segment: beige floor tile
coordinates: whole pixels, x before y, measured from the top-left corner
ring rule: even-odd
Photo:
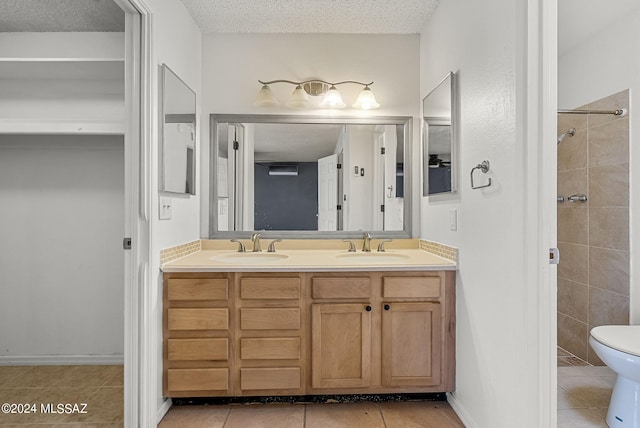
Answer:
[[[384,423],[379,406],[374,403],[339,403],[337,404],[313,404],[307,405],[306,412],[306,428],[384,428]]]
[[[113,368],[113,375],[101,386],[124,386],[124,367],[122,366],[112,366]]]
[[[232,406],[224,426],[226,428],[304,428],[304,423],[305,410],[304,405],[274,404],[260,405],[244,405]]]
[[[589,408],[586,404],[576,397],[571,395],[561,387],[557,387],[557,409],[560,410],[572,409],[583,408]]]
[[[2,415],[2,422],[7,424],[12,423],[18,424],[37,423],[66,423],[68,415],[48,412],[44,412],[42,406],[52,405],[55,410],[58,403],[87,403],[88,400],[95,392],[93,388],[82,387],[84,388],[23,388],[7,390],[0,390],[0,402],[5,403],[30,403],[36,405],[36,412],[27,414],[12,414]]]
[[[607,377],[558,377],[558,385],[570,395],[585,403],[587,406],[592,407],[604,408],[608,407],[614,382],[614,380]]]
[[[568,409],[566,410],[558,410],[558,419],[557,428],[608,428],[601,410],[597,409]]]
[[[114,424],[121,423],[124,419],[124,398],[123,387],[99,387],[96,392],[83,402],[87,403],[86,414],[67,414],[64,423],[103,423]]]
[[[230,406],[202,405],[203,406],[172,406],[159,425],[159,428],[179,428],[183,427],[198,428],[223,428],[230,411]]]
[[[386,428],[464,428],[464,426],[446,402],[402,402],[398,403],[381,403],[380,406]]]
[[[31,369],[31,366],[0,366],[0,389],[4,389],[20,387],[19,382]]]

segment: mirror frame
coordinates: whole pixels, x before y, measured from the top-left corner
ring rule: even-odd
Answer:
[[[271,115],[249,114],[210,114],[210,122],[209,197],[209,239],[233,239],[238,238],[247,239],[254,231],[217,231],[217,222],[212,218],[217,209],[217,173],[216,168],[218,161],[218,129],[220,123],[271,123],[294,124],[348,124],[371,125],[402,125],[404,129],[405,146],[404,151],[404,206],[403,231],[283,231],[271,230],[260,231],[262,238],[319,239],[362,239],[364,232],[369,232],[373,234],[375,239],[382,238],[387,239],[391,238],[404,239],[413,237],[412,211],[413,197],[412,177],[413,165],[412,151],[413,143],[412,133],[413,127],[413,118],[409,116],[381,116],[359,117],[350,116],[340,117],[331,117],[315,115]]]
[[[449,195],[457,193],[457,172],[458,168],[457,149],[457,76],[455,72],[451,71],[422,99],[421,110],[421,134],[422,132],[421,157],[421,197],[437,197],[441,195]],[[428,121],[424,114],[424,104],[427,98],[441,87],[450,78],[450,119],[448,122],[451,128],[450,136],[451,158],[451,189],[448,191],[428,194],[428,162],[429,154],[428,139],[425,124]],[[430,121],[435,125],[442,125],[445,121],[441,118]]]
[[[158,145],[158,186],[159,192],[169,193],[179,195],[196,195],[196,191],[197,185],[196,181],[197,157],[196,155],[198,135],[197,124],[197,94],[174,72],[164,63],[160,66],[159,75],[159,122]],[[193,94],[193,117],[194,135],[193,162],[191,174],[187,169],[187,179],[190,179],[192,183],[192,188],[184,192],[166,189],[164,159],[165,150],[164,146],[165,140],[164,127],[165,129],[166,93],[166,77],[169,73],[177,79],[187,90]],[[187,116],[187,113],[180,116]]]

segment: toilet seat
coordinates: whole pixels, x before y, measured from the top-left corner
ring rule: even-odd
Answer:
[[[604,345],[625,353],[640,357],[640,325],[628,326],[630,325],[607,325],[595,327],[591,330],[591,336],[596,340]]]

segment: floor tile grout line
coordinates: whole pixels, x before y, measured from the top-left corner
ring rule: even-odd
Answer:
[[[382,407],[379,403],[375,403],[377,404],[384,427],[384,428],[388,428],[387,425],[384,415],[384,413]]]
[[[232,408],[233,407],[229,405],[225,417],[224,421],[222,425],[222,428],[225,428],[231,412]]]

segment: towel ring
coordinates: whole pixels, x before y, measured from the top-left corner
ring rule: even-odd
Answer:
[[[474,185],[474,171],[478,169],[483,173],[487,173],[488,172],[490,168],[490,164],[488,160],[484,160],[483,162],[475,166],[470,172],[471,186],[472,189],[478,189],[487,187],[491,186],[491,179],[489,176],[488,181],[489,182],[485,185],[477,186]]]

